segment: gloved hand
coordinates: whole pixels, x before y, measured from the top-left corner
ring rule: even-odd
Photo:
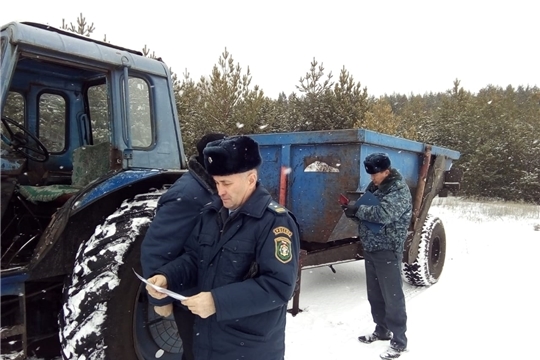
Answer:
[[[356,218],[356,213],[358,210],[358,206],[354,205],[342,205],[342,209],[343,209],[346,216],[346,217],[351,218]]]

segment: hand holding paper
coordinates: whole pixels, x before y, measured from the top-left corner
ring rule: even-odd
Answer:
[[[187,297],[166,289],[161,286],[167,286],[166,279],[163,275],[157,275],[154,277],[156,282],[151,282],[145,279],[133,270],[136,276],[143,282],[147,284],[147,290],[151,296],[157,299],[162,299],[168,296],[181,301],[187,299]]]
[[[211,292],[202,292],[198,294],[191,297],[187,300],[182,302],[183,305],[187,306],[192,313],[198,315],[203,319],[208,317],[216,313],[216,309],[214,300]]]
[[[145,281],[141,280],[147,284],[146,289],[149,295],[156,299],[162,299],[168,297],[162,292],[167,288],[167,283],[166,278],[162,275],[156,275],[150,278]]]

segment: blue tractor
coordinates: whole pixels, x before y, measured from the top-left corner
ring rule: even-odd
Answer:
[[[162,61],[145,57],[141,53],[35,23],[10,23],[1,27],[1,212],[1,299],[2,353],[24,358],[34,354],[45,357],[62,355],[65,359],[78,359],[85,355],[87,359],[153,359],[158,351],[165,351],[161,359],[177,358],[182,349],[174,320],[159,318],[149,306],[142,285],[134,276],[132,268],[140,273],[140,244],[154,213],[160,194],[185,172],[186,166],[170,72]]]

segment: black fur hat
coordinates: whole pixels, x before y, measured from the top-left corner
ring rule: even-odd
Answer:
[[[365,158],[364,163],[365,169],[368,174],[375,174],[381,172],[390,168],[391,162],[387,154],[383,153],[374,153],[369,155]]]
[[[202,165],[204,165],[204,156],[203,151],[207,144],[214,141],[225,138],[226,136],[225,134],[219,133],[207,133],[197,142],[196,146],[198,153],[197,157],[196,158],[198,162]]]
[[[257,142],[249,137],[245,136],[234,136],[211,142],[207,145],[203,151],[204,155],[204,162],[206,169],[210,175],[225,176],[244,172],[260,167],[262,160],[259,150],[259,146]]]

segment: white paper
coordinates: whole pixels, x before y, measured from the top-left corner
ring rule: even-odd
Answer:
[[[161,287],[153,284],[149,282],[137,273],[136,273],[134,269],[133,270],[133,271],[138,278],[143,282],[149,285],[155,290],[158,292],[165,294],[173,298],[181,301],[187,299],[187,297]]]

